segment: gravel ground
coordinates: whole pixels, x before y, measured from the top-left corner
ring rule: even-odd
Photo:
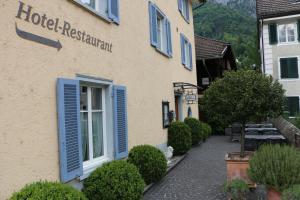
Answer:
[[[168,174],[165,178],[150,189],[144,196],[144,200],[226,200],[226,194],[222,191],[223,185],[226,181],[226,164],[224,159],[227,152],[239,151],[240,146],[239,143],[233,143],[229,142],[229,138],[225,136],[213,136],[204,143],[190,150],[186,158]]]

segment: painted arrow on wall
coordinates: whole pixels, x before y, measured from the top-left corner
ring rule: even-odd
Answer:
[[[58,52],[61,48],[62,48],[62,46],[59,40],[55,41],[50,39],[39,36],[28,32],[23,31],[19,29],[18,28],[16,23],[16,32],[18,36],[24,39],[35,42],[51,47],[56,48]]]

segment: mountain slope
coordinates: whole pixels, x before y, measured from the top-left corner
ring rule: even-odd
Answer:
[[[234,8],[232,8],[228,5],[219,4],[219,3],[208,2],[202,7],[194,11],[194,18],[195,34],[215,39],[222,40],[229,42],[232,44],[236,58],[241,62],[239,66],[249,67],[256,63],[256,66],[259,62],[256,43],[256,20],[250,13],[246,13],[241,10]],[[241,0],[228,0],[228,4],[234,1],[243,1]]]

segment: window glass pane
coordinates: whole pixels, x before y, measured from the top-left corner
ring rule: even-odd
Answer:
[[[92,115],[92,120],[93,138],[93,157],[96,158],[104,155],[103,146],[103,121],[102,112],[93,112]]]
[[[169,110],[167,105],[164,105],[164,123],[165,125],[169,125],[169,119],[168,114]]]
[[[185,18],[187,15],[187,2],[188,1],[184,0],[182,2],[182,13]]]
[[[287,97],[287,105],[286,109],[290,112],[290,116],[296,116],[299,112],[299,97]]]
[[[80,117],[81,123],[81,135],[82,145],[82,149],[83,161],[85,161],[89,160],[89,149],[88,140],[89,142],[88,135],[88,113],[86,112],[82,113],[81,114],[81,119]]]
[[[95,9],[95,0],[80,0],[82,3],[94,9]]]
[[[87,87],[85,86],[81,86],[80,89],[80,110],[83,111],[87,111],[88,107],[87,102]]]
[[[287,26],[287,30],[288,38],[288,42],[292,42],[295,41],[295,28],[294,24],[290,24],[288,25]]]
[[[186,40],[185,43],[185,54],[186,66],[189,67],[190,66],[190,62],[189,49],[189,44]]]
[[[286,38],[286,25],[279,25],[279,42],[286,42],[287,41]]]
[[[281,78],[298,78],[298,61],[297,57],[293,57],[295,58],[281,58],[280,60]]]
[[[163,25],[162,20],[159,16],[157,19],[157,40],[158,48],[161,49],[162,49],[162,36],[163,28],[162,23]]]
[[[106,0],[97,0],[97,8],[96,10],[100,13],[104,15],[107,15],[108,13],[108,1]]]
[[[93,88],[91,89],[92,91],[92,110],[101,110],[102,108],[102,89],[100,88]]]

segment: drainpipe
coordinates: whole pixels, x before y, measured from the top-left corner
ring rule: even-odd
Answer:
[[[261,47],[261,51],[262,50],[261,54],[262,60],[262,71],[264,75],[265,73],[265,57],[264,50],[265,52],[264,47],[264,37],[263,28],[264,22],[262,18],[260,21],[260,26],[261,32],[260,30],[261,34],[260,33],[261,41],[261,45],[260,43]]]

